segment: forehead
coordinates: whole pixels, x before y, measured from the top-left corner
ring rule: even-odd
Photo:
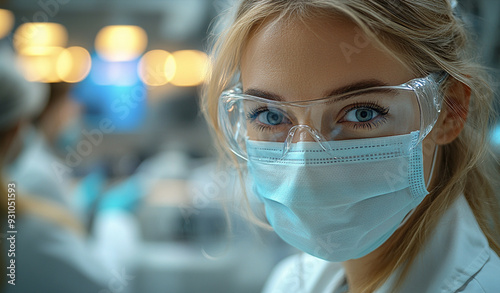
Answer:
[[[377,79],[387,84],[396,85],[405,82],[413,77],[410,71],[393,56],[389,53],[378,48],[356,25],[344,18],[339,17],[334,19],[324,17],[311,20],[288,19],[277,21],[270,20],[264,23],[251,34],[243,51],[241,62],[241,77],[244,89],[253,88],[274,93],[284,97],[288,100],[305,100],[322,97],[328,92],[334,89],[357,81]]]

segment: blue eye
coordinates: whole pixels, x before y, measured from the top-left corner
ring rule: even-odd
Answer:
[[[277,126],[281,124],[286,124],[290,123],[285,113],[280,110],[275,109],[271,109],[267,107],[260,107],[252,110],[247,114],[247,118],[250,120],[258,123],[265,126]]]
[[[389,108],[381,106],[376,102],[364,102],[360,103],[355,103],[350,105],[341,111],[345,113],[339,122],[344,123],[344,126],[352,129],[353,130],[367,130],[378,129],[380,126],[388,121],[389,113]]]
[[[347,112],[345,116],[345,120],[351,122],[367,122],[379,116],[380,114],[379,112],[373,109],[365,107],[361,107],[361,108],[354,109]]]
[[[269,111],[264,111],[259,114],[258,117],[259,122],[260,122],[267,125],[278,125],[282,123],[285,119],[284,115],[278,112],[274,111],[271,111],[267,110]]]

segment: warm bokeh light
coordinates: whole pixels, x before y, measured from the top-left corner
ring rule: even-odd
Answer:
[[[74,83],[79,82],[85,78],[89,74],[91,67],[91,57],[88,51],[84,48],[75,46],[62,50],[58,56],[56,63],[56,72],[59,78],[63,81],[69,83]]]
[[[100,57],[108,61],[116,62],[117,61],[129,61],[138,58],[143,53],[147,46],[147,34],[142,28],[137,26],[124,25],[120,26],[116,25],[114,26],[106,26],[100,30],[96,37],[95,44],[96,50]]]
[[[177,68],[177,64],[173,55],[169,55],[164,64],[164,72],[165,76],[169,82],[173,79],[176,73]]]
[[[174,57],[168,52],[163,50],[153,50],[146,53],[141,59],[138,66],[139,74],[140,78],[146,85],[151,86],[161,86],[166,84],[171,81],[175,74],[176,69],[176,65]]]
[[[192,50],[183,50],[181,51],[177,51],[172,54],[175,60],[176,65],[176,69],[175,74],[171,82],[173,85],[180,86],[195,86],[203,83],[208,67],[208,58],[206,53],[200,51]]]
[[[0,39],[1,39],[8,35],[12,29],[14,24],[14,16],[12,12],[8,10],[2,9],[0,9]]]
[[[58,46],[31,46],[33,47],[28,47],[24,48],[20,54],[20,55],[27,56],[44,56],[49,55],[56,54],[60,52],[62,47]]]
[[[65,47],[67,43],[68,35],[65,27],[56,23],[25,23],[17,29],[14,35],[14,45],[17,51],[22,55],[47,55],[45,54],[40,54],[39,52],[44,50],[44,48],[51,47]]]
[[[52,46],[52,50],[48,54],[44,55],[19,55],[20,63],[23,74],[27,80],[35,82],[46,82],[44,83],[60,82],[61,80],[57,73],[56,66],[58,60],[61,52],[65,49],[61,47],[57,48]]]
[[[20,65],[25,78],[29,81],[51,83],[65,81],[63,82],[73,83],[81,81],[88,75],[91,68],[91,57],[87,50],[81,47],[75,47],[65,48],[64,47],[30,47],[22,51],[25,53],[19,55]]]

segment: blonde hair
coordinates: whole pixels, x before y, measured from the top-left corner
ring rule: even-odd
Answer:
[[[449,0],[422,0],[418,1],[388,0],[306,0],[290,1],[280,0],[247,0],[241,2],[232,23],[216,40],[212,54],[212,69],[203,94],[203,111],[213,130],[219,150],[238,166],[238,161],[231,153],[219,128],[217,110],[218,99],[222,91],[234,84],[239,72],[239,61],[250,33],[266,20],[271,19],[278,21],[285,18],[296,17],[302,20],[309,20],[319,16],[346,16],[384,48],[391,51],[416,74],[422,76],[429,73],[444,70],[452,77],[447,79],[444,89],[455,79],[470,88],[471,96],[469,109],[464,128],[457,139],[441,148],[440,172],[435,175],[438,183],[406,223],[389,239],[390,245],[383,247],[382,258],[378,261],[369,282],[363,285],[366,291],[373,291],[400,267],[400,283],[406,276],[412,263],[441,216],[460,195],[464,194],[474,214],[492,249],[500,255],[499,237],[500,233],[500,204],[494,193],[493,166],[486,166],[483,162],[494,161],[488,142],[488,126],[491,121],[493,92],[489,84],[486,72],[470,53],[469,42],[465,24],[454,13]],[[445,107],[459,115],[462,110],[445,98]]]

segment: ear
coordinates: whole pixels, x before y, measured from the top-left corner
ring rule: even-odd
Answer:
[[[447,88],[441,113],[438,120],[431,133],[434,142],[439,145],[443,145],[448,144],[455,140],[463,129],[466,122],[469,110],[469,105],[471,93],[471,89],[465,84],[451,77],[451,79]]]

